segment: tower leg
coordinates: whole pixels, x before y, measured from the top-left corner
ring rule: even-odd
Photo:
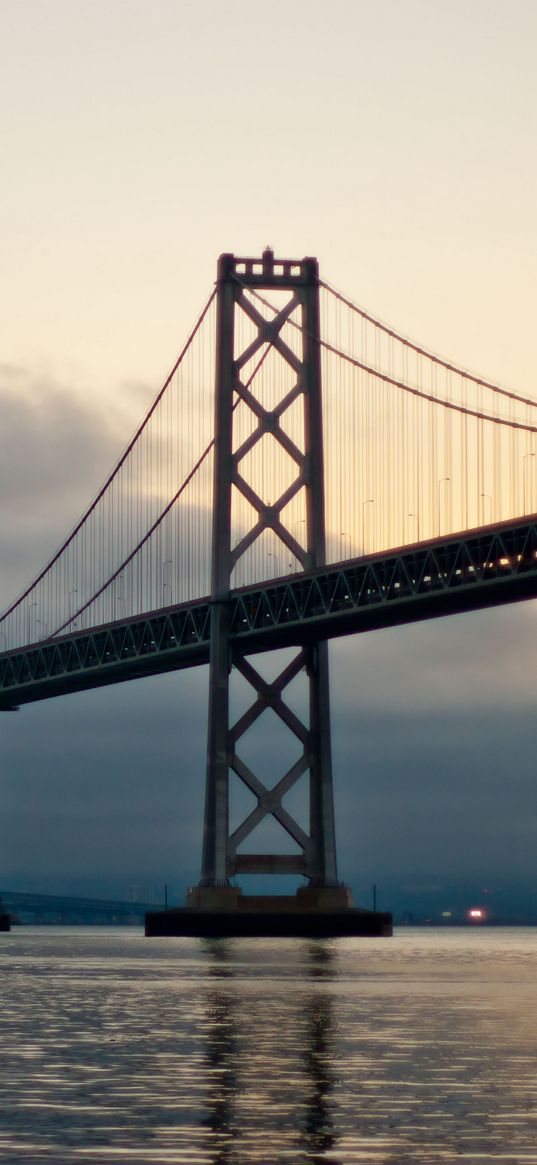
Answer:
[[[229,768],[228,745],[229,691],[229,651],[227,629],[227,612],[225,604],[215,602],[211,612],[211,631],[209,700],[205,812],[201,880],[201,886],[226,886],[228,882],[227,847],[229,828]]]
[[[312,858],[313,872],[312,879],[315,885],[337,886],[337,868],[333,792],[329,689],[329,672],[327,642],[321,642],[309,651],[308,672],[309,677],[311,750],[310,763],[310,835],[313,840],[313,853]]]

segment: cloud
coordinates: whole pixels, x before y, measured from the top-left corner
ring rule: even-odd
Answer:
[[[331,644],[332,720],[340,873],[351,881],[416,878],[428,886],[478,870],[500,879],[517,872],[522,879],[533,871],[536,814],[533,667],[536,608],[526,603],[357,636]],[[140,878],[181,887],[198,878],[201,848],[207,717],[207,668],[44,702],[2,719],[0,844],[5,884],[65,886],[77,879],[116,890]],[[0,523],[0,585],[5,600],[30,580],[76,520],[121,451],[125,433],[117,417],[94,412],[79,382],[68,387],[63,377],[0,367],[0,486],[10,505],[3,505]],[[262,722],[246,747],[249,760],[267,782],[286,765],[288,747]],[[302,674],[285,696],[301,715],[306,701]],[[275,744],[274,762],[268,760],[268,742]],[[245,692],[238,690],[236,704],[243,707]],[[298,795],[290,806],[301,816]],[[278,671],[277,660],[271,658],[269,672]]]
[[[57,501],[66,509],[66,503],[72,504],[72,489],[85,498],[89,486],[98,481],[109,465],[112,446],[117,443],[118,434],[114,435],[108,419],[83,400],[81,386],[69,387],[45,374],[40,375],[22,368],[6,369],[0,369],[0,399],[2,411],[0,486],[4,495],[10,494],[15,512],[25,513],[29,500],[35,497],[36,487],[42,502],[43,491],[50,502]]]
[[[495,713],[477,715],[439,707],[433,715],[408,708],[405,713],[359,715],[335,736],[336,805],[342,851],[349,871],[372,870],[391,874],[418,871],[431,877],[479,869],[505,873],[531,869],[537,818],[537,793],[533,774],[534,730],[529,716],[510,712],[500,719]]]
[[[532,601],[427,621],[348,638],[333,644],[332,655],[338,666],[333,668],[333,682],[337,684],[337,668],[343,659],[350,670],[349,685],[338,688],[337,707],[345,717],[356,708],[385,709],[395,711],[408,707],[409,695],[413,694],[415,707],[425,712],[440,707],[486,709],[524,706],[534,708],[532,684],[527,681],[533,670],[537,628],[537,605]]]
[[[18,880],[53,876],[62,881],[94,875],[121,883],[147,875],[172,881],[178,870],[190,882],[200,860],[202,807],[204,776],[207,673],[203,671],[160,677],[32,705],[2,720],[1,784],[4,813],[0,828],[6,870]]]
[[[423,676],[411,664],[433,644],[429,628],[417,624],[400,637],[395,631],[358,638],[332,646],[332,727],[340,874],[353,883],[416,880],[432,884],[471,875],[498,883],[515,876],[528,879],[533,870],[537,796],[534,777],[534,715],[525,705],[517,709],[498,685],[491,707],[475,707],[453,650],[450,684],[436,704],[430,692],[425,702]],[[92,877],[117,890],[136,881],[169,882],[178,893],[199,876],[202,833],[207,711],[207,669],[197,669],[44,702],[3,718],[1,777],[3,808],[0,831],[4,876],[21,885],[54,878],[56,887]],[[267,781],[267,730],[261,721],[248,757]],[[462,635],[457,620],[450,620],[438,642]],[[274,751],[273,777],[286,760],[284,745]],[[461,709],[461,685],[468,696],[468,707]],[[497,611],[501,625],[510,612]]]
[[[90,391],[79,382],[70,386],[52,374],[15,366],[1,365],[0,370],[0,408],[2,415],[0,430],[0,495],[4,500],[0,513],[0,603],[3,607],[38,572],[79,517],[121,451],[124,440],[114,411],[111,417],[95,409]]]

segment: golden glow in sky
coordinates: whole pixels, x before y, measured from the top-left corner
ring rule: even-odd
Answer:
[[[275,0],[270,6],[250,0],[95,0],[73,4],[71,0],[1,0],[0,74],[2,121],[2,360],[10,364],[45,367],[67,374],[81,391],[97,391],[96,409],[127,384],[134,418],[142,407],[133,385],[156,389],[207,294],[220,250],[258,254],[269,241],[279,255],[318,254],[323,276],[416,340],[521,391],[537,392],[533,328],[537,112],[534,64],[537,11],[531,0],[435,0],[386,0],[374,5],[364,0]]]

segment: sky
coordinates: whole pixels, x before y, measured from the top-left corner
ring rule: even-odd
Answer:
[[[259,254],[268,243],[282,256],[318,255],[323,277],[405,335],[500,383],[537,397],[533,316],[536,260],[537,100],[534,63],[537,11],[531,0],[380,0],[376,5],[359,0],[275,0],[269,7],[254,0],[78,0],[0,0],[0,259],[0,601],[6,605],[63,538],[116,459],[166,374],[213,284],[218,253]],[[331,645],[334,771],[341,875],[363,896],[372,883],[409,887],[438,885],[440,898],[453,879],[466,878],[476,893],[515,881],[536,894],[533,659],[537,613],[533,603],[361,636]],[[202,669],[32,705],[0,723],[0,887],[118,891],[170,883],[179,893],[199,875],[205,751],[207,675]]]

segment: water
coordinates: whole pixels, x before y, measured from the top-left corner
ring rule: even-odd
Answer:
[[[537,1163],[537,934],[531,929],[401,930],[390,940],[148,940],[135,930],[21,928],[0,937],[0,1161],[20,1165],[36,1162],[73,1163],[188,1163],[192,1165],[238,1165],[313,1162],[378,1165]]]

